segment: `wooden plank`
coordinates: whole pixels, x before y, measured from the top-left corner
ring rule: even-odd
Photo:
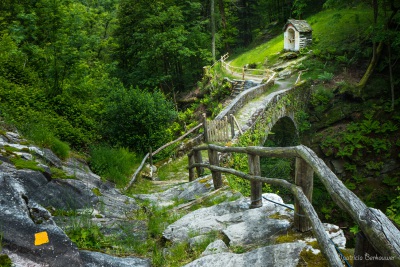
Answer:
[[[312,168],[301,158],[296,158],[295,177],[295,184],[302,188],[304,194],[311,204],[312,201],[313,185],[313,176],[314,172]],[[309,220],[303,215],[305,214],[298,201],[295,201],[294,205],[295,211],[294,222],[294,226],[298,231],[305,232],[310,230],[312,226]]]
[[[204,142],[207,142],[205,143],[209,142],[208,139],[208,133],[207,120],[206,115],[207,114],[203,113],[203,118],[204,134]]]
[[[231,136],[232,140],[235,136],[235,132],[234,127],[235,123],[234,119],[233,114],[230,114],[230,122]]]
[[[354,260],[353,267],[376,267],[374,266],[385,267],[390,265],[384,263],[387,261],[381,260],[378,258],[382,256],[374,249],[374,248],[371,244],[366,237],[363,232],[360,232],[356,234],[356,242],[354,256]]]

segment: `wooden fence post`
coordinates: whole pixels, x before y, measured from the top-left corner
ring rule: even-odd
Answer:
[[[149,159],[150,167],[153,166],[153,160],[152,155],[153,157],[152,153],[152,149],[150,146],[149,151]]]
[[[231,134],[231,138],[233,139],[235,135],[234,124],[235,126],[234,117],[233,119],[233,114],[230,114],[230,120]]]
[[[194,167],[190,167],[195,163],[195,159],[193,151],[191,151],[188,155],[189,174],[189,182],[194,181],[195,179]]]
[[[254,181],[250,181],[251,187],[251,200],[250,209],[255,208],[261,207],[263,205],[262,202],[262,182]],[[260,162],[260,157],[257,155],[248,154],[249,173],[250,175],[259,176],[261,175]]]
[[[195,163],[203,163],[202,159],[202,155],[200,150],[195,150],[194,153],[194,159]],[[204,173],[204,168],[202,167],[196,167],[198,177],[202,176]]]
[[[208,149],[208,153],[210,165],[213,165],[219,167],[219,164],[218,151],[217,151],[210,148]],[[222,179],[221,172],[217,171],[211,171],[213,180],[214,188],[217,189],[221,188],[222,186]]]
[[[313,176],[314,172],[311,166],[305,161],[301,158],[296,157],[295,178],[295,184],[301,187],[305,195],[310,202],[312,202],[313,182]],[[298,201],[295,201],[294,206],[295,210],[294,211],[295,215],[294,216],[294,225],[297,230],[303,232],[309,231],[312,227],[310,222],[306,216]]]
[[[208,139],[208,128],[206,115],[207,114],[203,113],[203,119],[204,135],[204,141],[206,144],[209,140]]]
[[[378,266],[383,267],[390,266],[389,263],[379,259],[380,255],[374,248],[366,237],[363,232],[360,232],[356,234],[356,242],[354,254],[354,260],[353,267],[373,267]]]

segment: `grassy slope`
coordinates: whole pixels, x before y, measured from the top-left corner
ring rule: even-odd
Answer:
[[[359,7],[358,8],[337,10],[326,10],[321,12],[306,19],[313,28],[313,45],[311,49],[319,51],[325,51],[337,54],[345,51],[339,51],[339,47],[346,47],[350,43],[357,45],[364,40],[365,31],[372,22],[372,12],[369,8]],[[233,60],[231,64],[238,67],[253,63],[257,63],[257,67],[268,66],[276,62],[278,55],[283,49],[283,33],[278,36],[265,43],[260,45],[255,48],[237,56]]]

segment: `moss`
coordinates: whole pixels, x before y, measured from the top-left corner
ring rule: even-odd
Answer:
[[[76,179],[76,177],[75,176],[67,175],[67,173],[61,169],[53,167],[51,167],[50,170],[51,170],[51,174],[53,179]]]
[[[275,213],[271,215],[268,217],[272,219],[285,220],[292,220],[292,218],[287,215],[283,215],[278,213]]]
[[[309,232],[304,233],[293,230],[289,230],[286,234],[287,235],[281,235],[276,238],[275,241],[277,244],[286,243],[290,243],[299,240],[303,240],[312,236],[312,234],[313,233]],[[271,215],[274,217],[279,217],[282,216],[278,214],[278,213]],[[279,218],[274,218],[277,219]]]
[[[0,257],[0,266],[3,267],[10,267],[12,266],[12,262],[8,255],[4,254],[1,254]]]
[[[30,169],[36,171],[44,172],[45,170],[41,167],[37,166],[38,164],[37,162],[28,160],[25,160],[18,157],[12,159],[11,160],[17,169]]]
[[[100,188],[94,187],[96,188],[92,188],[92,191],[94,195],[98,196],[102,196],[102,194],[99,189]]]
[[[200,183],[207,183],[209,180],[209,178],[204,178],[197,181]]]
[[[322,254],[323,253],[314,254],[311,250],[307,249],[303,249],[301,253],[300,254],[300,260],[297,266],[300,267],[300,266],[315,267],[322,267],[329,266],[328,262],[327,261]]]

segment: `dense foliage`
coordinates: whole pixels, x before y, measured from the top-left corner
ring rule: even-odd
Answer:
[[[217,55],[249,44],[262,35],[270,22],[277,21],[282,22],[292,14],[292,1],[285,0],[189,1],[172,0],[159,2],[123,0],[82,1],[76,0],[45,0],[25,1],[8,0],[0,2],[0,111],[3,118],[15,125],[25,133],[38,136],[40,131],[48,133],[51,138],[43,136],[47,141],[37,140],[40,144],[51,147],[61,139],[75,149],[84,150],[94,143],[107,143],[112,146],[122,146],[141,152],[152,146],[157,146],[172,136],[173,130],[166,134],[160,129],[168,125],[176,116],[170,103],[178,93],[192,89],[203,73],[203,66],[212,63],[210,23],[211,15],[215,16]],[[215,6],[215,14],[210,13],[212,2]]]

